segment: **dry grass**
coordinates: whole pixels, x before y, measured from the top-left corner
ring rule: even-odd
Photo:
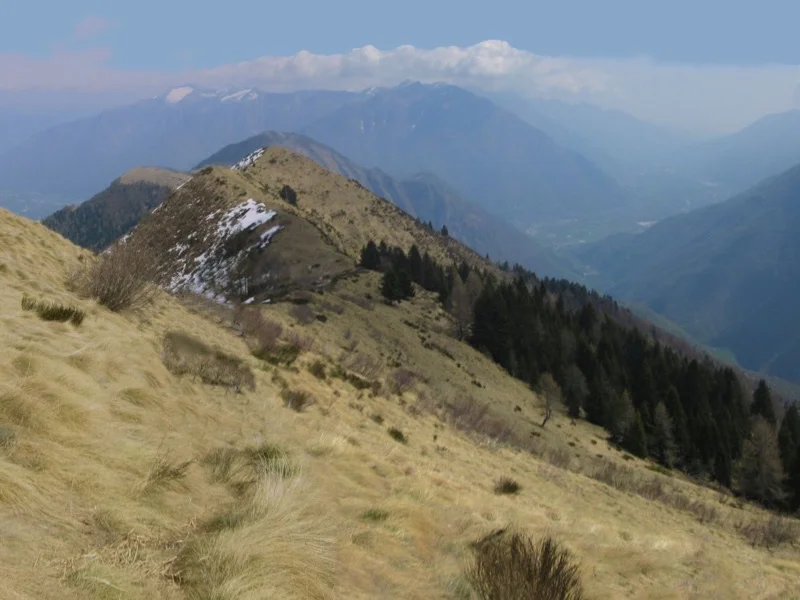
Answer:
[[[251,369],[239,359],[217,349],[213,349],[202,342],[182,332],[170,331],[164,336],[162,359],[168,370],[175,375],[191,375],[199,378],[205,383],[227,387],[237,391],[244,389],[255,390],[255,379]]]
[[[476,560],[468,572],[468,578],[482,600],[530,600],[582,600],[584,595],[579,573],[579,568],[571,554],[554,540],[548,537],[537,543],[521,533],[495,532],[480,540],[474,546]]]
[[[574,428],[557,409],[546,430],[540,430],[540,399],[479,354],[445,336],[450,322],[427,293],[391,310],[377,302],[370,311],[349,303],[343,315],[297,330],[315,340],[308,359],[337,364],[347,330],[361,353],[413,369],[420,378],[403,399],[372,396],[336,378],[322,381],[304,369],[267,366],[253,359],[246,341],[225,325],[158,293],[146,312],[117,314],[68,292],[63,277],[77,266],[79,251],[44,227],[0,213],[0,368],[0,517],[0,597],[27,599],[151,598],[406,598],[410,600],[468,598],[472,592],[463,573],[471,542],[491,530],[521,523],[535,540],[552,534],[580,559],[587,598],[760,599],[792,598],[800,585],[800,552],[788,542],[768,549],[748,542],[741,524],[766,521],[770,516],[746,504],[721,503],[717,493],[683,479],[650,472],[641,460],[627,463],[636,479],[659,478],[665,484],[626,490],[587,476],[597,454],[618,466],[626,463],[595,428],[581,421]],[[196,377],[172,375],[160,358],[166,333],[177,330],[252,367],[256,390],[233,395]],[[29,317],[18,309],[23,293],[83,309],[88,315],[80,329]],[[379,275],[370,273],[340,283],[324,297],[337,304],[345,293],[360,298],[377,289]],[[536,441],[533,455],[464,425],[495,420],[509,428],[512,442]],[[693,511],[658,499],[659,489],[679,492],[691,502],[716,507],[717,517],[703,522]],[[283,408],[282,387],[307,390],[318,402],[301,415]],[[494,494],[491,483],[501,474],[514,478],[524,489],[520,498]],[[421,345],[418,332],[402,325],[402,318],[420,324],[432,342],[449,349],[454,360]],[[262,308],[266,316],[286,330],[294,320],[287,304]],[[445,406],[472,394],[478,409],[450,413]],[[400,444],[387,435],[387,423],[408,435],[412,443]],[[566,452],[569,470],[549,463]],[[389,514],[383,521],[363,517],[372,510]],[[486,386],[477,391],[469,382],[475,377]],[[415,398],[426,410],[411,414]],[[383,425],[370,419],[382,414]]]
[[[65,306],[57,303],[35,300],[27,296],[23,296],[21,303],[22,310],[35,312],[40,319],[47,321],[69,322],[77,327],[81,325],[85,317],[85,312],[74,306]]]

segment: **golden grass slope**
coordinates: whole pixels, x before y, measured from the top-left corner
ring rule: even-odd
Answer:
[[[462,573],[469,556],[468,544],[493,528],[516,524],[532,534],[553,533],[579,557],[589,598],[797,598],[800,587],[800,552],[786,547],[770,552],[749,546],[733,527],[738,520],[761,516],[753,509],[720,502],[716,493],[676,478],[662,477],[694,498],[714,505],[721,515],[712,523],[700,523],[695,515],[624,492],[546,461],[549,452],[568,452],[566,461],[577,465],[600,453],[616,463],[627,462],[604,442],[600,430],[556,414],[544,431],[533,424],[541,419],[540,399],[481,355],[446,335],[450,322],[428,293],[395,307],[364,301],[365,293],[376,294],[379,276],[373,273],[340,281],[332,291],[316,296],[310,309],[328,320],[302,326],[288,304],[263,308],[265,315],[284,324],[286,332],[314,340],[293,367],[274,367],[254,358],[221,306],[215,315],[200,302],[185,304],[163,294],[142,312],[119,315],[73,295],[63,284],[81,252],[42,226],[0,211],[0,469],[0,598],[222,598],[462,599],[471,597]],[[164,334],[178,330],[245,362],[255,374],[256,389],[239,394],[167,371],[161,357]],[[490,402],[520,430],[540,434],[537,456],[480,438],[472,438],[436,417],[438,403],[468,395]],[[88,313],[81,327],[43,321],[19,308],[22,294],[78,305]],[[338,364],[384,383],[377,396],[331,375]],[[317,401],[301,414],[283,406],[283,389],[306,391]],[[384,391],[399,367],[415,372],[414,386],[400,395]],[[499,476],[511,476],[523,486],[518,496],[496,496],[492,487]],[[404,431],[409,444],[399,444],[386,433],[390,426]],[[322,360],[329,375],[320,380],[307,369]],[[640,476],[655,477],[640,461],[630,461]]]
[[[189,179],[190,175],[180,172],[157,167],[138,167],[128,171],[119,178],[120,183],[125,184],[130,184],[142,182],[173,188],[176,188]]]

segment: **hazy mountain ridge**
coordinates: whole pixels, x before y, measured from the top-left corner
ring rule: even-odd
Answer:
[[[426,223],[431,221],[436,229],[446,224],[450,235],[483,255],[488,254],[493,261],[518,262],[542,275],[577,278],[577,274],[569,260],[555,254],[505,221],[466,200],[441,179],[430,173],[422,173],[405,180],[397,180],[377,168],[364,168],[328,147],[300,134],[268,132],[224,148],[196,166],[199,169],[211,164],[232,165],[261,147],[282,146],[308,157],[327,169],[359,182],[375,194],[389,200],[404,211]]]
[[[731,200],[659,222],[646,232],[635,236],[619,236],[579,250],[577,256],[597,269],[606,289],[623,300],[641,302],[680,325],[703,343],[731,350],[744,367],[764,371],[794,381],[800,380],[800,331],[796,326],[794,299],[800,290],[800,255],[796,238],[800,223],[800,207],[796,202],[800,189],[800,170],[798,166],[757,186]]]
[[[378,91],[359,101],[345,106],[304,128],[302,132],[368,167],[377,166],[400,178],[428,170],[446,180],[463,195],[487,210],[518,224],[523,230],[530,224],[550,219],[608,213],[627,205],[631,200],[614,180],[583,156],[560,146],[544,133],[486,99],[454,86],[410,83],[399,87]]]

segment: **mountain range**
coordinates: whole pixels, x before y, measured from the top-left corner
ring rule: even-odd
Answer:
[[[308,157],[327,169],[360,183],[375,194],[388,200],[424,223],[431,223],[437,230],[445,224],[450,235],[481,254],[490,256],[493,261],[518,263],[543,275],[579,279],[576,267],[565,257],[557,254],[499,217],[463,197],[448,184],[432,173],[419,173],[399,181],[378,168],[365,168],[328,147],[300,134],[267,132],[222,149],[197,165],[196,170],[211,165],[234,165],[259,148],[281,146]]]
[[[597,270],[597,284],[623,300],[643,304],[681,326],[690,334],[705,344],[731,351],[742,366],[800,382],[800,329],[796,316],[795,299],[800,289],[800,245],[797,241],[797,232],[800,228],[800,165],[769,179],[730,200],[664,220],[640,235],[618,235],[576,250],[577,256]]]

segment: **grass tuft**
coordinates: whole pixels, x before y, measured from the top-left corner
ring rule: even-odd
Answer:
[[[404,444],[408,444],[408,439],[404,433],[399,429],[394,427],[388,428],[388,434],[395,440],[400,443]]]
[[[48,321],[69,322],[76,327],[81,325],[85,317],[85,312],[73,306],[66,306],[56,303],[41,301],[37,301],[24,294],[21,303],[22,310],[34,312],[44,321]]]
[[[521,485],[514,479],[507,477],[500,477],[495,483],[494,490],[495,494],[502,495],[517,495],[521,490]]]

